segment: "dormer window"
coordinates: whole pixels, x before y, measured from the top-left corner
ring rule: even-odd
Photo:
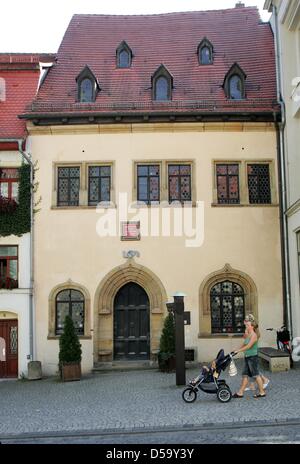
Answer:
[[[172,100],[173,79],[171,75],[164,65],[161,65],[152,77],[152,99],[158,101],[167,101]]]
[[[98,82],[95,76],[88,66],[86,66],[76,78],[77,86],[77,101],[81,103],[90,103],[95,101],[97,94],[100,89]]]
[[[201,65],[208,65],[213,64],[213,47],[211,43],[208,39],[204,38],[201,42],[198,47],[198,52],[197,50],[199,63]]]
[[[131,66],[132,58],[133,56],[132,52],[130,48],[124,40],[119,46],[117,49],[116,53],[117,61],[117,67],[120,68],[130,68]]]
[[[6,98],[6,88],[5,79],[1,77],[0,78],[0,101],[4,102]]]
[[[226,76],[224,82],[224,88],[227,98],[231,100],[242,100],[246,98],[245,85],[246,77],[247,77],[245,73],[239,65],[236,62],[229,71]]]

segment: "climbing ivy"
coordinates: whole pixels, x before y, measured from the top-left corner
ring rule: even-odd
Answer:
[[[24,163],[19,170],[19,198],[17,207],[13,211],[7,212],[0,212],[0,236],[16,235],[20,236],[26,233],[30,232],[31,220],[30,216],[31,196],[30,173],[30,165]]]

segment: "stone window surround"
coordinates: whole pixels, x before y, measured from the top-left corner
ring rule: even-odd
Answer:
[[[53,162],[52,166],[53,170],[52,200],[52,209],[78,209],[82,208],[89,209],[96,209],[98,206],[90,206],[88,203],[88,171],[89,167],[94,166],[98,167],[101,166],[110,166],[111,170],[111,187],[110,194],[111,204],[107,206],[104,206],[104,208],[108,208],[115,207],[115,199],[114,176],[114,168],[115,164],[114,161],[85,161],[83,162]],[[79,202],[79,206],[58,206],[57,201],[58,169],[58,168],[62,167],[80,167],[80,181]]]
[[[278,206],[278,201],[276,183],[276,175],[275,160],[269,159],[262,160],[248,159],[233,159],[229,160],[219,159],[212,160],[213,190],[213,200],[212,207],[261,207]],[[239,164],[239,182],[240,204],[219,204],[218,200],[217,181],[216,170],[216,164]],[[269,166],[270,177],[271,199],[271,204],[251,204],[249,201],[247,166],[250,164],[268,164]]]
[[[209,275],[205,278],[200,287],[199,294],[199,333],[198,338],[203,339],[207,338],[212,339],[224,338],[229,339],[235,337],[241,337],[244,335],[238,334],[212,334],[211,327],[210,293],[212,288],[217,284],[228,280],[238,284],[243,287],[245,299],[245,315],[253,314],[258,322],[258,298],[256,285],[250,276],[243,272],[232,268],[230,264],[226,264],[224,268]]]
[[[77,290],[81,292],[84,296],[84,335],[79,336],[80,339],[91,339],[91,317],[90,313],[91,307],[91,301],[89,293],[87,289],[81,285],[74,282],[70,279],[68,282],[57,285],[50,293],[49,298],[49,307],[48,330],[48,340],[59,340],[61,335],[56,335],[55,331],[56,319],[56,298],[59,293],[64,290]]]
[[[142,205],[136,204],[135,207],[159,207],[163,201],[171,207],[172,207],[172,203],[169,203],[169,195],[168,188],[169,190],[168,167],[170,165],[191,165],[191,190],[192,206],[196,206],[196,161],[192,159],[184,159],[158,160],[152,159],[150,160],[133,160],[133,189],[132,194],[133,202],[137,202],[137,166],[144,165],[148,166],[151,165],[159,165],[160,169],[160,201],[158,204],[150,205]],[[187,202],[188,205],[191,202]]]

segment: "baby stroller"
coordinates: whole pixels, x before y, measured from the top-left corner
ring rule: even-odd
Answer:
[[[218,399],[222,403],[228,403],[232,397],[232,393],[229,386],[227,385],[225,380],[221,380],[220,377],[221,373],[226,370],[231,363],[236,353],[233,352],[225,356],[223,349],[218,354],[216,360],[212,364],[210,368],[204,367],[200,375],[188,383],[188,387],[183,391],[182,396],[183,400],[187,403],[192,403],[196,401],[198,392],[201,391],[208,394],[216,394]],[[234,370],[233,374],[236,375],[236,369],[233,365]]]

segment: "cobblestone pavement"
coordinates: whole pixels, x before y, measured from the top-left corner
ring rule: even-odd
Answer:
[[[85,431],[95,430],[106,431],[144,429],[171,427],[186,427],[190,425],[218,424],[227,423],[239,424],[260,421],[283,421],[300,418],[300,366],[288,372],[274,374],[266,373],[271,380],[267,398],[254,400],[252,392],[245,393],[244,399],[234,400],[227,404],[219,403],[215,395],[200,394],[196,403],[189,405],[183,402],[181,395],[183,389],[175,386],[175,374],[163,374],[157,371],[121,372],[101,373],[85,377],[79,382],[62,383],[56,378],[50,378],[39,381],[0,381],[0,440],[6,436],[27,433]],[[239,387],[240,376],[227,379],[233,393]],[[196,375],[199,370],[188,370],[187,379]],[[240,374],[242,365],[238,360],[238,369]]]

